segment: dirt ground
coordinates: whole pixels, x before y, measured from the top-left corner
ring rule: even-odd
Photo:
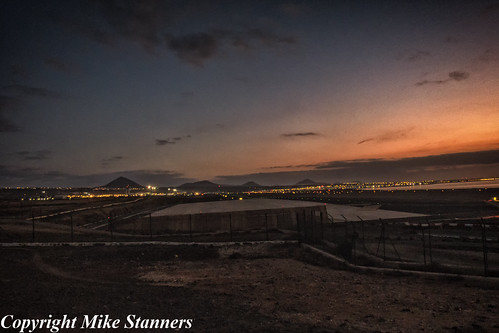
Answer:
[[[473,283],[458,279],[446,280],[425,277],[372,274],[362,274],[330,268],[313,255],[294,244],[282,245],[246,245],[236,246],[147,246],[39,247],[0,248],[0,315],[13,314],[18,318],[46,318],[50,313],[55,317],[65,314],[81,317],[85,314],[108,314],[123,321],[129,313],[145,318],[193,318],[192,331],[201,332],[499,332],[499,283],[493,282]],[[149,330],[138,329],[129,331],[145,332]]]

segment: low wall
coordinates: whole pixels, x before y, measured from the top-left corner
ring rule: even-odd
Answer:
[[[159,216],[155,217],[145,216],[132,223],[119,223],[114,226],[114,230],[120,232],[132,232],[136,234],[148,234],[152,232],[153,234],[176,233],[198,233],[219,232],[280,229],[297,231],[297,221],[314,222],[327,222],[327,214],[325,205],[316,206],[275,209],[211,213],[205,213],[186,215]]]

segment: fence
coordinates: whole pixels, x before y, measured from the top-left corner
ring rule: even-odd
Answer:
[[[328,217],[324,205],[318,206],[237,212],[155,217],[151,214],[131,216],[124,210],[122,217],[114,210],[105,218],[97,216],[91,226],[80,224],[81,216],[90,212],[73,213],[38,219],[34,215],[27,219],[1,219],[0,224],[0,242],[32,242],[134,241],[154,240],[188,242],[232,242],[279,240],[297,240],[320,247],[324,250],[342,257],[354,264],[360,265],[464,274],[478,274],[488,276],[499,276],[499,217],[458,219],[420,218],[380,220],[375,221],[351,220],[334,221]]]
[[[372,266],[462,274],[480,274],[486,276],[499,276],[499,220],[496,216],[492,218],[450,219],[443,220],[427,218],[418,218],[391,220],[364,221],[360,218],[356,221],[330,221],[326,223],[316,223],[302,219],[298,224],[299,236],[302,241],[320,247],[324,250],[343,257],[354,264]]]
[[[86,223],[82,224],[82,219],[80,215],[89,213],[74,213],[40,218],[34,217],[0,222],[0,242],[51,242],[118,241],[137,241],[154,240],[184,242],[233,242],[279,240],[297,240],[297,221],[305,218],[316,223],[327,222],[326,210],[324,205],[312,206],[274,209],[242,211],[165,216],[155,216],[151,213],[144,213],[132,215],[125,211],[122,216],[115,210],[110,211],[107,217],[98,214],[93,222],[87,223],[89,219],[85,219]]]
[[[150,214],[134,221],[116,224],[114,230],[125,233],[139,235],[148,235],[152,238],[165,237],[179,241],[227,241],[270,240],[297,239],[297,217],[302,215],[313,216],[318,222],[321,217],[324,224],[327,220],[326,210],[323,205],[316,206],[275,209],[195,214],[186,215],[156,216]]]

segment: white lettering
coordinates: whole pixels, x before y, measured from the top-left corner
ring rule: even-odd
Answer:
[[[2,328],[5,329],[12,327],[10,326],[12,325],[6,326],[6,319],[10,317],[12,321],[14,316],[12,315],[7,315],[3,317],[0,323]]]

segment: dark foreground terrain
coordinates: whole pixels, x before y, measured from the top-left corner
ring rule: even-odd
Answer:
[[[295,244],[246,245],[221,247],[199,246],[158,246],[30,247],[0,248],[0,315],[12,314],[19,318],[46,318],[50,313],[55,317],[107,314],[124,322],[127,315],[132,314],[145,318],[193,318],[191,331],[203,332],[499,332],[499,284],[490,278],[471,282],[466,280],[429,277],[353,273],[316,264],[321,261]],[[124,331],[153,332],[160,330],[138,329]]]

